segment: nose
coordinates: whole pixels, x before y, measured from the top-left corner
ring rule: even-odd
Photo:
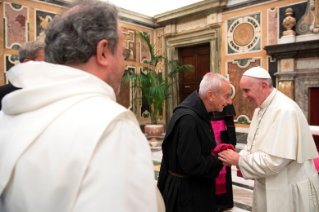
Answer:
[[[247,98],[248,96],[244,91],[242,94],[243,98]]]

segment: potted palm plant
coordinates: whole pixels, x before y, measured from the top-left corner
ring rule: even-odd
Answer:
[[[150,57],[150,61],[144,61],[148,66],[144,68],[145,74],[139,74],[126,71],[122,79],[122,83],[128,83],[130,82],[132,89],[139,91],[141,95],[135,98],[140,99],[142,103],[147,107],[150,115],[151,123],[145,125],[145,133],[150,136],[159,136],[153,133],[161,134],[164,132],[164,128],[163,124],[158,124],[159,117],[159,113],[163,108],[165,100],[171,96],[172,92],[172,86],[176,86],[178,82],[177,78],[179,73],[185,72],[194,70],[192,65],[186,65],[177,60],[168,60],[162,55],[155,51],[155,46],[151,44],[148,35],[141,32],[137,35],[139,36],[145,41],[149,49]],[[170,72],[164,77],[156,72],[158,64],[163,61],[165,61],[165,65],[170,67]]]

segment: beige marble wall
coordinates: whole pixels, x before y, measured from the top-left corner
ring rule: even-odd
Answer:
[[[287,5],[294,4],[307,1],[293,0],[288,0],[286,1],[271,1],[253,5],[235,10],[232,10],[222,13],[222,28],[221,55],[221,73],[225,75],[233,71],[229,65],[230,61],[234,62],[239,60],[243,60],[249,58],[260,58],[260,62],[259,65],[269,71],[268,68],[268,57],[266,52],[263,48],[267,45],[272,45],[277,44],[278,36],[278,27],[280,23],[278,23],[278,8]],[[229,55],[228,51],[229,42],[228,37],[234,35],[229,33],[229,27],[228,29],[229,22],[235,24],[233,20],[238,20],[239,24],[247,24],[247,20],[246,22],[239,21],[244,19],[248,16],[252,16],[255,14],[260,14],[260,22],[259,24],[261,29],[260,34],[260,48],[256,50],[252,51],[245,50],[244,48],[247,42],[243,44],[237,41],[237,45],[235,40],[243,40],[245,37],[240,38],[240,32],[233,40],[236,46],[243,47],[243,50]],[[249,106],[244,102],[240,102],[235,99],[234,102],[235,109],[237,113],[237,116],[241,116],[246,118],[251,116],[251,114],[243,111],[249,111]],[[231,79],[231,84],[238,84],[242,73],[238,70],[237,72],[232,75],[238,75],[237,80]],[[239,123],[235,126],[240,127],[248,128],[250,124],[239,124]],[[258,21],[258,17],[254,19]]]
[[[11,4],[21,5],[21,10],[24,15],[20,16],[18,15],[15,20],[11,23],[5,22],[10,25],[10,31],[6,31],[7,35],[3,36],[4,28],[8,29],[8,25],[4,26],[4,22],[0,21],[0,30],[1,34],[0,39],[0,86],[6,83],[5,80],[5,72],[8,65],[6,62],[6,56],[10,55],[18,55],[19,51],[16,49],[12,49],[12,44],[18,44],[20,45],[27,41],[35,40],[35,30],[36,26],[35,19],[36,21],[35,11],[36,9],[41,10],[50,11],[53,13],[60,13],[63,8],[61,7],[28,0],[3,0],[0,4],[0,20],[8,19],[10,17],[6,17],[13,15],[11,11],[20,13],[19,12],[20,9],[12,9]],[[5,40],[3,39],[8,39],[9,43],[7,42],[8,45],[5,45]],[[23,31],[23,24],[21,25],[22,21],[26,24]],[[15,59],[14,64],[19,63]],[[6,8],[9,13],[5,14]],[[25,18],[25,20],[21,20]],[[23,16],[26,15],[27,17]]]
[[[4,45],[4,36],[0,36],[0,86],[7,83],[5,80],[5,70],[18,63],[18,49],[12,49],[12,43],[22,44],[27,41],[31,41],[37,39],[37,24],[44,29],[45,29],[50,22],[45,22],[45,17],[41,17],[44,21],[37,23],[36,11],[45,11],[51,14],[60,14],[64,9],[64,7],[43,2],[39,2],[27,0],[5,0],[0,3],[0,19],[3,20],[4,17],[13,16],[12,11],[17,11],[12,9],[11,3],[21,5],[23,10],[23,14],[28,16],[26,20],[28,25],[21,31],[21,23],[23,16],[16,15],[22,18],[17,21],[13,20],[14,24],[10,24],[9,41],[10,45]],[[157,28],[156,30],[153,28],[131,23],[120,21],[120,26],[122,27],[127,48],[126,52],[128,57],[125,62],[127,68],[132,71],[139,73],[142,68],[146,66],[142,60],[145,59],[149,59],[149,56],[147,46],[143,45],[140,40],[136,35],[139,32],[144,32],[148,34],[152,43],[156,43],[161,53],[165,52],[163,47],[164,37],[163,38],[164,28]],[[134,95],[131,90],[129,84],[122,86],[120,94],[117,97],[118,102],[124,106],[131,109],[135,112],[138,119],[141,124],[149,122],[149,118],[143,118],[141,115],[140,105],[132,105],[132,99]],[[3,25],[3,21],[0,21],[0,32],[3,32],[4,27],[8,27]],[[164,61],[159,67],[159,71],[163,71],[165,67]],[[160,120],[163,122],[165,111]],[[14,35],[20,35],[18,36],[12,36]]]

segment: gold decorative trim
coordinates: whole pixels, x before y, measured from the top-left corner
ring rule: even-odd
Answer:
[[[279,86],[278,90],[280,91],[293,100],[294,100],[294,81],[280,81],[279,84]]]

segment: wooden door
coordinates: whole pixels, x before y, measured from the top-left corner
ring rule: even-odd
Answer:
[[[309,88],[309,124],[312,125],[319,126],[319,109],[318,111],[319,105],[319,88],[315,87],[317,88]],[[314,135],[314,140],[315,140],[318,151],[319,151],[319,137],[318,135]]]
[[[179,102],[181,102],[189,95],[195,90],[199,89],[199,85],[201,80],[206,73],[210,71],[210,44],[208,43],[203,45],[180,48],[178,50],[179,55],[179,59],[182,63],[186,64],[190,64],[194,66],[194,72],[191,72],[180,74],[179,78],[180,82],[179,87]]]

